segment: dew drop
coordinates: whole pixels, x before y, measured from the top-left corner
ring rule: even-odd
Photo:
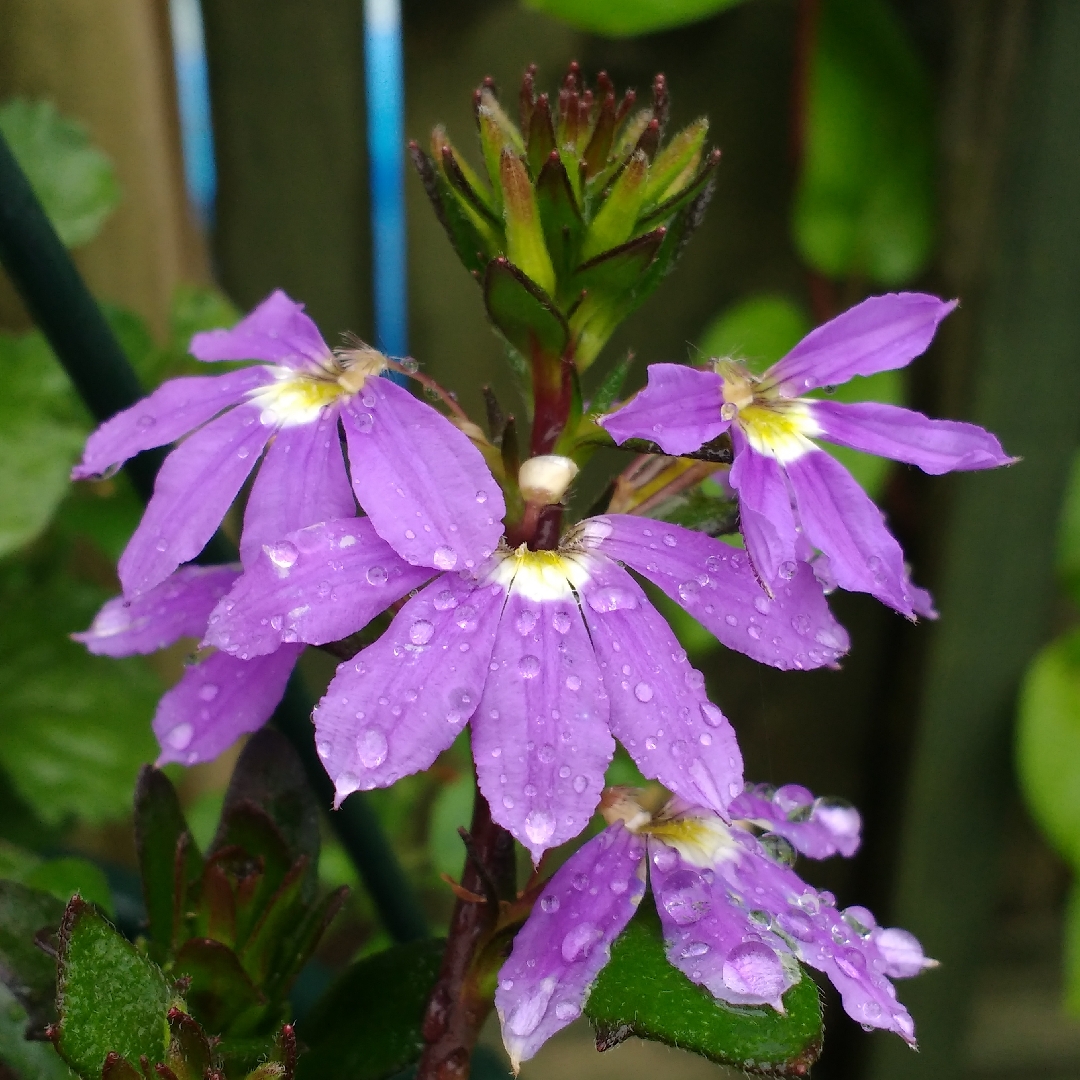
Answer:
[[[208,683],[199,688],[198,695],[199,699],[206,702],[210,702],[216,698],[219,692],[219,688],[216,684]]]
[[[764,614],[768,614],[770,607],[770,602],[765,596],[759,596],[754,599],[754,606],[759,613]]]
[[[587,957],[596,943],[602,939],[603,933],[596,925],[590,922],[582,922],[572,928],[564,937],[560,949],[563,959],[568,962],[583,960]]]
[[[194,734],[193,726],[189,723],[185,722],[177,725],[169,731],[166,737],[166,742],[173,748],[177,750],[185,750],[191,742]]]
[[[588,604],[597,612],[604,613],[619,610],[630,610],[638,608],[638,599],[634,594],[623,588],[616,586],[607,586],[590,591],[588,595]]]
[[[675,535],[671,533],[667,533],[661,538],[664,545],[670,548],[674,548],[677,544],[677,539]]]
[[[700,703],[699,708],[702,717],[706,723],[715,728],[720,727],[724,722],[724,716],[719,708],[709,701]]]
[[[760,941],[746,941],[732,949],[727,956],[723,968],[723,981],[732,990],[738,993],[752,995],[774,1001],[781,993],[784,983],[784,974],[782,964],[773,950]]]
[[[748,635],[754,640],[759,640],[763,634],[760,626],[752,624],[747,629]]]
[[[550,744],[545,744],[540,747],[537,755],[540,761],[544,763],[549,763],[553,761],[555,756],[555,748]]]
[[[531,679],[535,677],[539,674],[541,665],[539,659],[534,655],[528,654],[519,658],[518,665],[518,671],[522,678]]]
[[[793,561],[788,560],[781,563],[778,569],[779,575],[783,580],[790,580],[794,577],[797,570],[797,564]]]
[[[576,793],[581,794],[585,791],[588,786],[588,779],[583,775],[579,775],[574,778],[572,786]]]
[[[661,901],[665,909],[677,925],[683,926],[698,922],[711,909],[711,902],[704,879],[695,870],[681,869],[676,871],[663,881],[661,891]]]
[[[409,630],[409,637],[411,642],[415,645],[420,646],[426,644],[431,638],[434,632],[434,625],[430,621],[423,619],[419,619],[412,624]]]
[[[652,859],[654,865],[659,872],[665,873],[673,869],[678,861],[678,854],[674,849],[666,846],[659,846],[653,854]]]
[[[707,732],[702,732],[699,737],[699,743],[703,746],[707,747],[711,745],[713,741],[712,735]]]
[[[453,594],[450,590],[443,590],[436,595],[433,601],[433,605],[436,609],[441,611],[451,609],[455,607],[457,602]]]
[[[486,490],[481,489],[476,492],[475,499],[477,503],[482,504],[486,503],[488,496]]]
[[[583,873],[578,873],[573,877],[571,882],[575,890],[580,892],[585,890],[588,885],[588,875]]]
[[[456,551],[452,547],[446,546],[441,546],[436,548],[433,554],[433,562],[436,568],[447,571],[452,569],[456,566],[458,558]]]
[[[521,1038],[528,1036],[537,1028],[544,1016],[557,984],[556,978],[549,977],[542,980],[536,992],[528,995],[518,1002],[507,1019],[507,1027],[515,1035]]]
[[[634,689],[634,696],[639,702],[646,703],[652,700],[654,692],[651,686],[646,682],[642,681],[637,684]]]
[[[166,540],[162,538],[158,540],[155,546],[158,552],[166,552],[168,545]]]
[[[294,544],[286,540],[270,545],[265,545],[264,550],[274,565],[286,569],[295,564],[299,555],[299,551]]]
[[[551,812],[546,810],[536,810],[529,813],[525,822],[525,832],[531,842],[536,845],[545,845],[555,832],[555,818]]]
[[[371,413],[361,411],[355,415],[354,420],[357,430],[362,433],[366,433],[371,431],[374,425],[374,419]]]
[[[556,1004],[555,1009],[555,1014],[558,1019],[562,1021],[570,1021],[577,1018],[580,1014],[581,1010],[576,1004],[568,1001],[563,1001]]]
[[[579,690],[581,686],[581,679],[575,675],[571,675],[566,678],[565,683],[568,690],[575,691]]]
[[[781,929],[792,937],[804,942],[812,942],[815,937],[815,927],[809,916],[800,911],[792,909],[780,914],[778,918],[778,922]]]
[[[320,758],[324,759],[329,756],[332,748],[330,743],[328,741],[323,740],[316,742],[316,749]]]
[[[730,626],[734,627],[738,625],[738,620],[736,616],[732,614],[725,615],[725,622]]]
[[[535,626],[538,619],[536,611],[524,610],[520,612],[515,621],[515,626],[519,634],[525,635],[532,631]]]
[[[557,896],[548,894],[542,897],[540,904],[542,910],[546,913],[552,914],[558,911],[560,907],[560,902]]]
[[[365,576],[369,584],[373,586],[380,586],[386,583],[388,579],[388,574],[385,568],[381,566],[372,566],[367,569]]]
[[[691,942],[682,949],[679,954],[681,959],[688,959],[700,957],[708,953],[710,948],[708,944],[704,942]]]
[[[139,418],[137,424],[138,428],[145,431],[151,428],[156,424],[156,419],[152,416],[148,415],[144,415]]]
[[[678,592],[681,599],[685,602],[691,602],[700,590],[700,586],[697,581],[692,579],[682,582],[678,587]]]
[[[378,767],[386,759],[388,747],[386,739],[382,733],[374,729],[368,729],[356,738],[357,754],[362,764],[369,769]]]
[[[561,634],[566,634],[569,630],[572,624],[572,619],[570,614],[564,610],[559,610],[552,616],[552,624],[555,630]]]
[[[503,797],[502,802],[506,809],[513,809],[515,805],[514,799],[511,796],[507,795]]]
[[[705,679],[701,672],[695,669],[691,668],[684,675],[684,680],[687,686],[693,690],[699,689],[704,685]]]

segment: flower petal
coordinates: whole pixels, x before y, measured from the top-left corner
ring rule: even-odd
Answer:
[[[834,663],[849,647],[848,634],[834,619],[810,567],[800,562],[790,581],[778,583],[771,600],[758,583],[746,553],[697,532],[645,518],[622,514],[590,519],[585,527],[606,555],[623,562],[667,593],[727,646],[774,667],[808,669]]]
[[[336,787],[338,805],[353,790],[387,786],[401,777],[428,767],[461,731],[481,700],[505,592],[502,588],[482,586],[445,573],[404,605],[380,639],[341,666],[314,714],[317,750]]]
[[[610,957],[611,945],[630,921],[643,895],[644,885],[639,869],[646,850],[643,840],[623,828],[620,822],[582,845],[551,877],[528,919],[514,938],[513,950],[501,970],[494,1001],[502,1029],[503,1040],[515,1072],[522,1061],[530,1059],[550,1037],[579,1017],[592,984]]]
[[[829,573],[841,589],[869,593],[908,617],[914,617],[914,599],[900,546],[885,525],[881,511],[842,465],[826,452],[818,450],[787,463],[785,468],[795,494],[799,516],[807,539],[829,557]]]
[[[186,669],[180,681],[161,697],[153,722],[153,728],[162,749],[157,765],[178,762],[188,765],[213,760],[232,744],[239,736],[256,730],[269,719],[283,695],[288,678],[304,645],[286,645],[268,656],[242,661],[221,653],[214,653],[205,660]]]
[[[957,301],[945,302],[931,295],[915,293],[893,293],[869,298],[811,332],[788,354],[767,371],[763,380],[763,387],[776,386],[785,397],[797,397],[814,388],[844,383],[856,376],[864,376],[904,366],[928,348],[940,321],[954,309]]]
[[[342,411],[354,488],[357,498],[382,537],[408,562],[446,570],[475,568],[498,546],[505,506],[500,489],[475,445],[442,415],[388,379],[368,378],[359,398],[354,398]]]
[[[630,575],[612,561],[598,558],[590,580],[579,587],[584,612],[610,701],[612,733],[623,743],[645,776],[656,780],[691,803],[707,806],[723,814],[732,797],[743,789],[742,759],[733,729],[718,708],[710,703],[704,689],[704,677],[689,664],[686,655],[666,622]]]
[[[657,443],[668,455],[690,454],[729,428],[732,421],[722,419],[722,379],[716,372],[682,365],[661,363],[648,366],[648,385],[628,403],[613,413],[598,418],[597,422],[620,444],[631,438],[647,439]]]
[[[264,544],[272,544],[294,531],[321,522],[355,515],[355,502],[345,467],[338,432],[338,409],[325,409],[314,423],[283,427],[279,429],[262,462],[246,506],[240,548],[242,561],[248,567],[259,554]]]
[[[717,999],[733,1004],[768,1004],[783,1013],[782,995],[797,981],[794,966],[781,958],[788,951],[782,942],[750,914],[757,905],[751,896],[746,906],[733,904],[720,871],[735,854],[723,856],[715,873],[685,861],[679,853],[655,838],[649,838],[650,881],[663,928],[668,960],[693,982],[707,988]]]
[[[166,647],[184,636],[199,637],[205,632],[208,618],[218,600],[227,592],[240,573],[238,565],[212,566],[187,565],[177,570],[162,583],[133,600],[127,600],[121,595],[106,601],[87,631],[71,634],[73,639],[84,644],[90,653],[115,657],[150,653]]]
[[[781,466],[774,457],[758,453],[748,443],[742,432],[737,429],[732,433],[737,454],[729,474],[729,484],[738,493],[740,528],[749,554],[759,574],[770,585],[780,578],[782,566],[788,571],[797,560],[796,552],[797,530],[789,489]]]
[[[759,826],[788,840],[798,852],[816,859],[823,859],[839,853],[846,857],[852,857],[860,844],[861,817],[855,808],[838,800],[822,799],[816,800],[809,790],[799,785],[786,785],[778,789],[762,784],[756,788],[750,786],[732,802],[729,811],[732,818],[749,819]]]
[[[957,421],[930,419],[920,413],[893,405],[876,402],[843,403],[834,401],[815,400],[807,403],[813,417],[823,430],[819,437],[827,441],[918,466],[926,473],[937,475],[948,472],[985,469],[1013,463],[1017,460],[1006,455],[996,437],[977,425]]]
[[[142,451],[171,443],[208,421],[224,409],[241,401],[247,392],[274,381],[271,372],[263,367],[253,367],[216,376],[186,377],[167,381],[147,397],[101,424],[87,439],[82,461],[72,469],[72,479],[79,480],[102,475]]]
[[[344,638],[365,626],[371,619],[431,577],[434,571],[404,563],[376,533],[368,519],[350,517],[321,523],[289,534],[277,543],[266,546],[210,616],[205,643],[245,659],[275,651],[282,643],[298,641],[318,645]]]
[[[156,478],[154,493],[138,526],[119,561],[118,573],[126,595],[137,595],[160,583],[180,564],[194,559],[212,536],[256,462],[272,430],[258,422],[258,412],[250,406],[241,406],[212,421],[178,446],[166,459]]]
[[[614,742],[607,727],[608,705],[595,656],[569,583],[563,600],[538,601],[522,594],[521,574],[512,585],[495,640],[487,682],[473,726],[473,749],[479,787],[491,806],[492,817],[531,851],[535,864],[544,851],[576,836],[588,823],[604,788],[604,773],[614,754]]]
[[[916,939],[902,931],[886,932],[885,948],[876,944],[882,932],[875,929],[874,917],[865,908],[849,908],[841,915],[831,894],[815,892],[788,867],[774,862],[748,833],[732,829],[740,849],[737,858],[719,861],[716,868],[715,893],[727,892],[748,908],[756,909],[771,917],[769,938],[774,941],[779,934],[799,959],[825,973],[841,994],[845,1011],[859,1023],[894,1031],[914,1046],[914,1025],[906,1009],[896,1001],[895,990],[885,975],[896,970],[896,961],[913,975],[916,957],[909,944]],[[919,970],[931,965],[918,949]]]
[[[331,357],[331,353],[313,321],[304,312],[304,304],[291,300],[282,290],[276,290],[231,329],[217,329],[196,334],[190,344],[190,354],[203,361],[263,360],[298,369],[314,365],[323,366]]]

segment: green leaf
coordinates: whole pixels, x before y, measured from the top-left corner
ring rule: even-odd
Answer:
[[[177,976],[188,976],[191,980],[186,996],[192,1014],[207,1030],[217,1033],[226,1031],[244,1014],[261,1015],[267,999],[252,982],[234,952],[221,942],[206,938],[192,938],[185,942],[176,953],[172,973]]]
[[[104,872],[97,866],[83,859],[75,858],[59,858],[41,862],[22,879],[26,885],[47,892],[65,904],[76,892],[86,900],[95,904],[110,916],[115,915],[111,892]]]
[[[683,25],[704,19],[741,2],[741,0],[524,0],[527,6],[561,20],[578,29],[612,37],[626,37],[650,33]]]
[[[76,896],[67,906],[60,932],[57,1048],[68,1063],[83,1076],[99,1075],[108,1052],[117,1052],[130,1062],[136,1062],[145,1054],[151,1064],[163,1062],[169,1041],[167,1014],[171,996],[169,986],[160,969],[145,957],[89,905]]]
[[[40,930],[56,931],[64,914],[64,902],[45,892],[12,881],[0,880],[0,979],[14,994],[27,1016],[27,1031],[40,1036],[46,1026],[56,1020],[56,962],[35,945],[35,937]]]
[[[56,571],[42,580],[20,579],[13,565],[0,579],[6,614],[0,625],[0,762],[20,796],[45,823],[60,823],[73,814],[90,823],[123,817],[129,810],[137,772],[143,762],[154,757],[157,749],[149,725],[162,685],[141,658],[115,659],[93,656],[66,636],[87,626],[107,594]]]
[[[187,826],[175,789],[164,773],[147,764],[140,771],[135,793],[134,816],[135,841],[149,926],[149,937],[156,958],[163,961],[173,943],[188,883],[196,879],[202,867],[202,861]],[[177,866],[178,857],[183,859],[182,867]],[[181,839],[187,837],[181,852]],[[181,881],[176,881],[179,870]]]
[[[17,1000],[4,985],[0,984],[0,1075],[13,1080],[74,1080],[75,1076],[60,1057],[50,1042],[25,1040],[23,1032],[26,1015]]]
[[[32,101],[16,98],[0,107],[0,129],[64,244],[74,248],[93,239],[120,200],[120,191],[110,160],[91,144],[84,125],[60,115],[53,104],[47,101]]]
[[[649,515],[711,536],[734,532],[738,522],[738,505],[736,500],[707,493],[699,486],[678,495],[649,513]]]
[[[796,243],[804,259],[817,270],[834,277],[859,276],[887,287],[908,281],[925,266],[933,247],[935,176],[933,108],[929,81],[896,13],[885,0],[824,0],[812,65],[804,165],[795,202],[793,223]]]
[[[546,244],[535,193],[524,162],[508,147],[502,153],[500,164],[500,181],[503,198],[503,208],[506,225],[506,253],[511,263],[549,296],[555,294],[555,272]]]
[[[465,771],[450,783],[443,786],[433,802],[428,830],[428,845],[434,870],[459,880],[464,865],[465,849],[458,831],[459,826],[469,827],[475,796],[475,784],[471,771]]]
[[[565,321],[546,295],[516,267],[504,259],[497,259],[488,264],[484,284],[484,298],[489,317],[514,349],[527,360],[543,358],[555,363],[562,356],[569,339],[569,332]]]
[[[418,1059],[423,1043],[420,1028],[426,1003],[437,976],[445,944],[442,940],[424,940],[386,950],[351,965],[297,1025],[297,1037],[310,1048],[298,1061],[297,1076],[303,1080],[382,1080],[406,1067]]]
[[[586,231],[582,247],[582,258],[588,260],[625,243],[631,236],[646,194],[649,163],[647,156],[639,150],[632,157],[615,182]]]
[[[720,1003],[667,961],[660,922],[651,899],[647,899],[613,946],[611,960],[601,972],[583,1010],[596,1030],[598,1047],[609,1048],[632,1035],[689,1050],[715,1062],[752,1072],[776,1076],[805,1076],[821,1052],[822,1018],[817,986],[807,974],[783,996],[786,1013],[783,1017],[770,1007],[736,1007]]]
[[[609,411],[615,402],[621,396],[625,382],[634,360],[634,354],[630,353],[625,357],[619,360],[605,376],[593,394],[588,404],[588,408],[591,413],[601,414]]]
[[[1080,630],[1074,630],[1041,650],[1028,668],[1020,693],[1017,742],[1017,762],[1021,786],[1033,815],[1057,849],[1075,869],[1080,869]]]
[[[556,156],[546,162],[540,170],[536,185],[536,200],[546,244],[559,282],[563,284],[577,263],[584,225],[575,195],[562,160]]]
[[[698,347],[705,358],[732,358],[744,361],[752,372],[759,375],[793,348],[812,328],[811,320],[802,307],[783,296],[770,294],[759,294],[747,298],[726,309],[713,319],[698,338]]]
[[[637,229],[652,229],[672,217],[680,210],[689,205],[704,191],[711,188],[714,183],[714,173],[720,162],[720,150],[713,150],[707,158],[703,167],[682,186],[678,186],[665,200],[638,220]]]

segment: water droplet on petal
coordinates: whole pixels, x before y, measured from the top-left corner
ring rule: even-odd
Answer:
[[[139,418],[137,425],[140,430],[147,430],[151,428],[156,424],[156,419],[152,416],[148,415],[144,415]]]
[[[682,949],[679,954],[681,959],[689,959],[703,956],[709,952],[710,946],[704,942],[691,942]]]
[[[704,685],[705,679],[701,672],[692,668],[684,674],[684,680],[687,686],[693,690],[699,689]]]
[[[589,954],[596,943],[602,939],[603,933],[597,926],[589,922],[583,922],[573,927],[565,936],[560,948],[563,959],[568,962],[573,962],[585,959]]]
[[[212,701],[219,694],[219,688],[216,684],[208,683],[199,688],[198,695],[199,699],[206,702]]]
[[[691,602],[700,590],[700,586],[697,581],[692,579],[682,582],[678,587],[678,592],[681,599],[685,602]]]
[[[354,419],[357,430],[362,433],[366,433],[371,431],[374,425],[374,419],[371,413],[362,411],[355,415]]]
[[[158,552],[165,552],[168,546],[167,541],[163,538],[158,540],[155,546]]]
[[[674,548],[677,544],[677,539],[675,535],[671,533],[665,533],[662,539],[664,545],[670,548]]]
[[[519,613],[515,622],[515,626],[519,634],[525,635],[532,631],[535,626],[538,619],[536,611],[524,610]]]
[[[634,594],[623,588],[615,586],[607,586],[590,591],[587,598],[590,606],[596,611],[601,613],[619,610],[630,610],[638,608],[638,599]]]
[[[412,624],[409,630],[409,636],[410,640],[413,644],[418,646],[426,644],[432,637],[434,630],[434,625],[430,621],[423,619],[419,619]]]
[[[539,660],[535,655],[527,654],[519,659],[518,664],[518,671],[522,678],[529,679],[534,678],[539,674],[541,665]]]
[[[388,579],[388,574],[385,568],[381,566],[372,566],[367,569],[366,574],[366,579],[371,586],[380,586],[386,583]]]
[[[747,627],[747,634],[754,640],[760,640],[762,633],[761,627],[752,623],[751,625]]]
[[[560,906],[560,902],[558,897],[554,895],[545,895],[541,900],[540,905],[542,910],[546,913],[554,913],[558,911]]]
[[[732,949],[727,956],[723,968],[723,981],[732,990],[738,993],[757,996],[766,1000],[774,1000],[779,997],[784,985],[784,973],[782,964],[774,951],[761,941],[746,941]]]
[[[588,779],[583,775],[579,775],[575,777],[572,785],[576,793],[581,794],[585,791],[588,786]]]
[[[581,686],[581,679],[575,675],[571,675],[566,678],[565,683],[568,690],[575,691],[579,690]]]
[[[486,503],[488,496],[486,490],[481,489],[476,492],[475,499],[477,503],[482,504]]]
[[[699,709],[702,717],[706,723],[715,728],[723,725],[725,719],[720,709],[710,702],[706,701],[699,704]]]
[[[665,909],[678,926],[690,925],[700,920],[711,909],[711,902],[704,879],[695,870],[681,869],[673,873],[662,882],[661,901]]]
[[[286,540],[270,545],[264,545],[263,549],[272,562],[278,567],[287,569],[295,563],[299,555],[299,551],[294,544]]]
[[[433,554],[433,562],[436,568],[447,571],[452,569],[456,566],[458,558],[456,551],[452,547],[446,546],[439,546]]]
[[[725,615],[725,622],[730,626],[734,627],[738,625],[738,620],[736,616],[732,614]]]
[[[559,610],[552,616],[552,624],[555,630],[561,634],[566,634],[569,630],[572,624],[572,619],[570,614],[564,610]]]
[[[571,883],[576,891],[584,891],[588,885],[588,875],[583,873],[579,873],[573,876]]]
[[[653,863],[657,870],[664,873],[674,868],[678,860],[678,853],[673,849],[666,846],[658,846],[653,853],[652,858]]]
[[[362,764],[367,768],[376,768],[386,759],[388,747],[386,739],[382,733],[374,729],[368,729],[356,738],[357,754]]]
[[[725,402],[721,407],[720,413],[722,420],[727,421],[733,420],[738,411],[738,407],[733,402]]]
[[[321,740],[316,743],[316,749],[319,757],[324,759],[329,756],[332,748],[330,742],[323,740]]]
[[[545,744],[539,748],[538,755],[537,755],[540,761],[544,763],[549,763],[553,761],[555,756],[555,748],[550,744]]]
[[[792,909],[780,914],[778,918],[778,922],[781,929],[792,937],[804,942],[812,942],[815,937],[815,927],[809,916],[800,911]]]
[[[803,635],[809,632],[811,625],[809,617],[804,614],[799,614],[792,618],[791,623],[793,628],[798,634]]]
[[[552,813],[546,810],[531,811],[525,822],[525,832],[531,842],[536,845],[544,845],[553,836],[555,829],[555,819]]]
[[[189,723],[185,722],[177,725],[169,731],[165,738],[169,746],[177,750],[185,750],[191,742],[194,734],[193,726]]]
[[[642,681],[637,684],[634,689],[634,695],[639,702],[646,703],[652,700],[654,692],[651,686],[646,682]]]
[[[522,1038],[532,1033],[540,1023],[544,1016],[558,981],[551,976],[542,980],[538,989],[520,1000],[515,1006],[507,1020],[507,1026],[511,1033]]]
[[[558,1019],[562,1021],[570,1021],[577,1018],[581,1011],[580,1007],[573,1003],[568,1001],[563,1001],[556,1004],[555,1009],[555,1014]]]
[[[793,561],[788,560],[782,562],[778,568],[779,576],[785,580],[790,580],[794,577],[797,570],[797,564]]]

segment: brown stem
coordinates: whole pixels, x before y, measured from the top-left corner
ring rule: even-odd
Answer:
[[[466,1080],[469,1074],[472,1051],[492,1004],[490,990],[484,986],[486,973],[475,970],[476,955],[495,929],[499,911],[494,904],[459,897],[454,909],[440,973],[426,1009],[422,1025],[424,1045],[415,1080]],[[460,886],[471,894],[484,895],[494,890],[499,900],[512,902],[516,897],[513,837],[492,820],[489,805],[478,790],[470,829],[469,854]]]

